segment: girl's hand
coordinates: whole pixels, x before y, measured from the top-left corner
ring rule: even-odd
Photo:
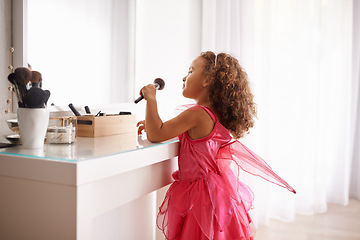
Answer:
[[[143,95],[145,100],[155,99],[156,95],[156,89],[153,84],[149,84],[149,85],[143,87],[140,91],[140,95]]]
[[[138,135],[141,135],[143,130],[146,132],[145,127],[145,120],[141,120],[143,121],[139,121],[136,126],[138,127]]]

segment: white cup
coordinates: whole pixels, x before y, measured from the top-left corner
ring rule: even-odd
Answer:
[[[47,108],[18,108],[17,114],[18,116],[18,122],[20,133],[20,138],[23,148],[33,149],[36,148],[43,148],[44,144],[44,141],[49,121],[49,112]]]

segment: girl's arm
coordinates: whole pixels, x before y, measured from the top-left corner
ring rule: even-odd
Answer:
[[[164,122],[160,119],[157,108],[157,104],[156,99],[152,99],[147,101],[146,112],[146,117],[145,132],[146,130],[148,140],[152,142],[159,142],[167,140],[176,137],[189,130],[198,126],[199,122],[199,111],[194,111],[190,109],[186,110],[180,114],[176,117],[168,121]]]
[[[144,87],[141,91],[144,97],[147,102],[146,104],[145,131],[146,131],[148,140],[152,142],[159,142],[167,140],[177,136],[189,130],[200,126],[203,120],[201,111],[195,111],[190,109],[186,110],[180,114],[176,117],[168,121],[164,122],[161,119],[158,113],[156,97],[156,91],[152,84]]]

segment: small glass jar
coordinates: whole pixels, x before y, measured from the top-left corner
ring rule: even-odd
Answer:
[[[74,142],[75,141],[76,133],[76,118],[72,117],[51,117],[50,120],[48,130],[47,128],[46,141],[48,143],[67,143],[69,144]]]

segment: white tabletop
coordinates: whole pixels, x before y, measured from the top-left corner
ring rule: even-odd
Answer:
[[[176,138],[160,143],[152,143],[135,133],[128,133],[94,138],[78,137],[73,144],[44,144],[44,148],[40,149],[24,149],[21,145],[14,147],[4,148],[0,149],[0,176],[17,177],[34,180],[73,185],[79,185],[145,167],[176,157],[178,153],[178,139]]]
[[[127,152],[139,150],[178,142],[177,138],[172,139],[161,143],[152,143],[147,140],[145,136],[138,136],[134,133],[127,133],[123,134],[120,134],[102,137],[93,138],[85,137],[77,137],[74,143],[68,144],[53,144],[45,143],[43,149],[25,149],[21,146],[5,148],[0,149],[0,154],[23,157],[42,158],[49,160],[71,162],[75,163],[81,161],[104,157],[112,155],[122,154]]]

